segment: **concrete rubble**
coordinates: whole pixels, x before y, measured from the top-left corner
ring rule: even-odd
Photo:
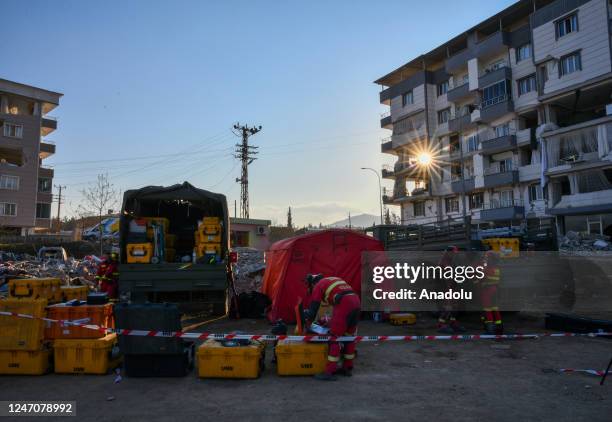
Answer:
[[[238,261],[234,268],[235,284],[237,293],[256,291],[261,291],[264,269],[265,271],[264,253],[254,248],[242,247],[232,249],[238,253]]]
[[[580,255],[612,251],[612,243],[609,236],[589,234],[585,234],[572,231],[568,231],[565,236],[561,236],[559,239],[559,251],[566,254],[571,254]]]

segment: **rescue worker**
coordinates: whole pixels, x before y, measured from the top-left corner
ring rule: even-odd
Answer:
[[[105,270],[104,278],[101,284],[100,291],[105,292],[108,294],[109,299],[118,299],[118,274],[119,276],[118,267],[118,254],[114,252],[110,254],[110,258]]]
[[[485,268],[485,277],[479,282],[480,286],[480,299],[484,314],[484,323],[487,334],[503,334],[503,327],[501,314],[498,305],[498,288],[501,278],[501,272],[499,266],[499,255],[493,251],[487,251],[485,254],[483,264]]]
[[[329,334],[336,337],[345,336],[352,336],[356,334],[357,326],[361,309],[361,305],[359,297],[347,282],[337,277],[325,277],[321,274],[308,274],[306,278],[310,302],[308,309],[304,311],[306,321],[315,321],[321,303],[333,306],[332,318],[329,322]],[[352,376],[353,362],[355,356],[356,342],[346,342],[342,345],[336,341],[329,341],[328,360],[324,373],[315,375],[316,379],[329,381],[336,380],[335,374],[338,373],[347,376]],[[342,350],[342,369],[337,368]]]
[[[105,255],[102,260],[98,265],[95,278],[97,285],[98,289],[102,292],[102,286],[104,281],[106,277],[106,275],[109,265],[109,256]]]
[[[464,327],[460,325],[456,318],[456,312],[454,312],[456,303],[452,300],[444,300],[442,304],[442,309],[439,314],[437,328],[439,333],[446,334],[452,334],[466,331]],[[443,268],[455,265],[459,252],[458,246],[448,246],[439,262],[439,266]],[[456,284],[454,280],[448,280],[444,282],[445,284],[445,290],[452,289],[456,289]]]

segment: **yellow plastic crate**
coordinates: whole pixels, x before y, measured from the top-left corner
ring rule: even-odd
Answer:
[[[220,243],[202,243],[197,246],[197,257],[200,257],[209,254],[221,255],[221,247]]]
[[[164,233],[165,235],[168,231],[170,222],[169,223],[169,219],[162,217],[143,217],[143,218],[147,223],[147,227],[146,231],[148,240],[153,240],[153,232],[152,223],[162,224]]]
[[[42,345],[44,337],[44,323],[42,320],[0,315],[0,350],[18,350],[35,351],[40,349]],[[8,298],[10,299],[0,300],[0,311],[31,315],[38,318],[46,316],[47,299],[25,299]]]
[[[202,220],[201,225],[219,225],[220,223],[220,218],[218,217],[203,217]]]
[[[246,346],[226,347],[219,342],[212,340],[208,340],[199,347],[197,352],[198,366],[198,373],[200,378],[231,378],[254,379],[260,376],[263,365],[265,353],[265,346],[259,343]]]
[[[119,353],[116,334],[110,334],[102,338],[96,339],[63,339],[54,341],[55,373],[67,373],[104,374],[120,365],[122,358]]]
[[[153,247],[152,243],[130,243],[126,245],[127,259],[127,263],[150,263],[152,257],[153,251]]]
[[[88,290],[89,292],[88,286],[61,286],[62,300],[63,302],[67,302],[75,299],[83,301],[87,300]]]
[[[389,315],[389,320],[392,325],[411,325],[416,323],[416,315],[411,313],[393,313]]]
[[[46,373],[51,369],[52,355],[52,350],[48,347],[43,347],[42,349],[35,351],[12,350],[0,351],[0,374],[21,375],[41,375]]]
[[[327,343],[314,343],[292,342],[288,340],[281,340],[275,348],[275,352],[277,361],[277,371],[278,375],[313,375],[324,371],[327,361],[328,347]]]
[[[59,278],[30,278],[26,279],[11,279],[8,284],[9,297],[14,298],[46,299],[50,303],[62,302],[61,281]]]
[[[519,257],[520,253],[519,248],[520,243],[518,238],[489,238],[484,240],[483,238],[482,243],[490,247],[490,249],[498,253],[501,258],[515,258]]]

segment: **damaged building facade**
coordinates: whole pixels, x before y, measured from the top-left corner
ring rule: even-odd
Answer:
[[[55,153],[55,144],[44,138],[57,128],[57,121],[46,114],[59,105],[59,101],[62,94],[6,80],[0,78],[0,227],[5,231],[12,231],[16,234],[24,235],[38,229],[49,229],[51,225],[51,213],[53,178],[54,174],[53,169],[44,165],[44,160]]]
[[[473,222],[495,227],[533,223],[553,217],[561,234],[567,231],[612,235],[612,73],[610,21],[612,14],[611,0],[526,0],[520,1],[433,50],[416,58],[375,82],[382,86],[380,102],[391,109],[381,116],[381,127],[391,130],[390,136],[382,140],[381,151],[398,157],[395,164],[382,167],[382,176],[394,181],[394,190],[385,192],[383,199],[386,204],[400,206],[403,224],[422,224],[470,215]],[[424,153],[432,155],[433,161],[425,166],[418,158]]]

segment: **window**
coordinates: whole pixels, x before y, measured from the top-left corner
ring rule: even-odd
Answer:
[[[416,202],[413,204],[414,212],[414,216],[425,216],[425,202],[423,201],[419,201],[421,202]]]
[[[527,59],[531,57],[531,44],[527,43],[517,48],[516,53],[516,61],[519,62],[523,60]]]
[[[0,202],[0,216],[17,216],[16,212],[17,206],[15,203],[8,203]]]
[[[494,127],[496,139],[497,138],[510,135],[510,126],[509,122],[495,127],[495,129]]]
[[[49,219],[51,214],[51,204],[49,203],[37,203],[36,206],[36,218],[40,218]]]
[[[512,206],[514,205],[513,190],[506,190],[499,192],[500,203],[501,207],[507,207]]]
[[[39,178],[38,181],[38,192],[47,193],[51,192],[52,190],[52,179],[48,178]]]
[[[556,22],[556,38],[560,38],[570,33],[578,31],[578,23],[576,13],[566,17]]]
[[[445,208],[447,213],[456,212],[460,211],[459,210],[459,201],[455,197],[451,197],[449,198],[445,198]]]
[[[479,135],[475,134],[470,136],[467,139],[467,152],[471,152],[479,150],[478,149],[478,136]]]
[[[506,66],[506,64],[505,60],[498,60],[490,65],[485,69],[485,73],[489,73],[497,70],[502,68]]]
[[[447,93],[449,88],[449,82],[448,80],[438,84],[437,89],[437,95],[439,96],[443,95]]]
[[[413,96],[413,92],[412,90],[402,94],[402,106],[404,107],[407,105],[413,104],[414,101]]]
[[[500,173],[512,171],[513,169],[512,162],[512,158],[507,158],[498,162],[499,164],[499,171]]]
[[[482,101],[481,108],[485,108],[492,105],[502,102],[508,99],[509,95],[508,89],[509,85],[505,79],[493,85],[487,87],[483,89],[482,97]]]
[[[529,201],[532,202],[534,201],[543,199],[543,190],[541,185],[539,184],[532,184],[528,186],[528,193]]]
[[[481,192],[469,195],[469,205],[471,209],[475,209],[482,208],[484,200],[484,194]]]
[[[442,110],[438,111],[438,123],[440,124],[447,123],[450,119],[450,108],[449,108]]]
[[[19,176],[0,175],[0,189],[14,190],[18,190],[19,188]]]
[[[18,138],[22,138],[23,130],[23,126],[9,123],[4,123],[3,128],[4,126],[4,136],[9,137]]]
[[[533,74],[526,77],[522,78],[517,81],[518,89],[518,95],[520,96],[536,90],[536,79],[535,74]]]
[[[582,70],[581,65],[581,57],[580,52],[576,52],[566,56],[561,57],[559,64],[559,77],[581,70]]]

